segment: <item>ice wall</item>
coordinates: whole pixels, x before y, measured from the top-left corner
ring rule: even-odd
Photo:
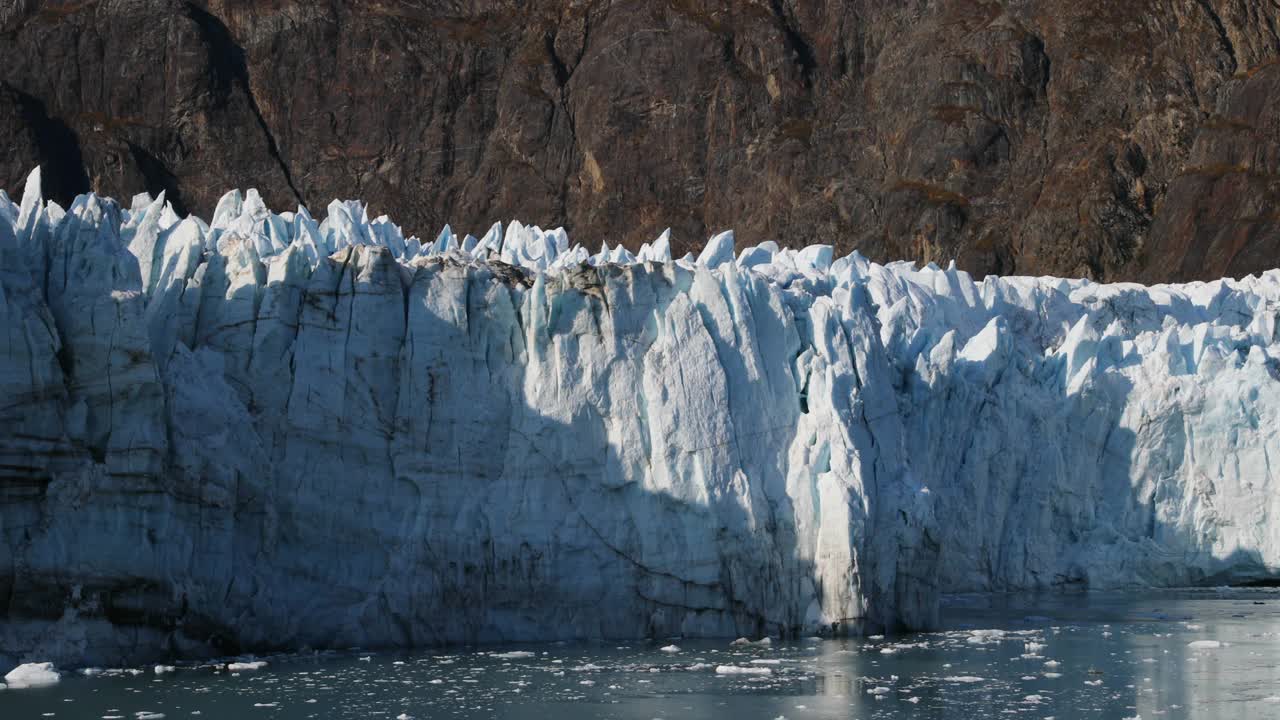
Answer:
[[[1270,477],[1277,397],[1275,328],[1280,276],[1152,288],[1039,278],[971,278],[962,272],[837,257],[822,244],[792,252],[767,243],[737,252],[732,232],[713,237],[700,257],[672,261],[666,233],[634,255],[620,247],[586,251],[563,232],[513,224],[460,238],[448,227],[425,243],[350,201],[330,204],[326,218],[268,211],[255,192],[227,194],[210,223],[177,217],[162,198],[136,197],[128,209],[90,194],[65,210],[42,200],[37,171],[18,206],[0,196],[0,552],[0,656],[97,663],[264,648],[372,646],[569,638],[853,632],[928,627],[944,590],[1183,584],[1274,576],[1280,566],[1280,497]]]
[[[0,322],[8,339],[0,360],[0,596],[6,599],[0,649],[11,656],[102,663],[167,651],[206,655],[243,648],[376,646],[563,638],[791,634],[925,626],[936,611],[931,499],[910,473],[902,427],[870,308],[857,291],[800,299],[755,272],[653,261],[635,263],[619,248],[606,254],[621,264],[551,262],[571,254],[563,234],[512,227],[460,242],[447,230],[426,246],[352,203],[334,203],[326,220],[268,213],[255,194],[227,196],[208,228],[196,218],[179,220],[161,199],[139,197],[127,211],[102,198],[84,195],[65,211],[42,201],[36,176],[19,206],[0,205]]]

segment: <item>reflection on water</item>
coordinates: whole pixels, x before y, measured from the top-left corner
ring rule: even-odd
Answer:
[[[230,672],[224,666],[187,665],[159,674],[151,667],[83,676],[71,673],[56,687],[0,692],[1,718],[152,718],[156,716],[280,720],[303,718],[664,718],[726,717],[735,719],[874,718],[1140,718],[1280,719],[1280,592],[1261,590],[1201,590],[1136,594],[1094,594],[1034,598],[1007,596],[949,598],[944,610],[945,631],[900,637],[757,644],[672,640],[602,645],[547,645],[405,653],[337,653],[270,657],[261,669]]]

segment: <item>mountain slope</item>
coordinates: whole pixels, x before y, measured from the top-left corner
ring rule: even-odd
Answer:
[[[88,189],[122,196],[142,187],[207,216],[225,187],[259,187],[273,206],[362,196],[419,235],[430,236],[447,221],[472,230],[518,216],[634,249],[670,224],[677,255],[700,248],[704,237],[731,226],[747,242],[826,243],[881,259],[955,260],[967,271],[1162,281],[1240,276],[1273,267],[1280,252],[1280,8],[1271,0],[1190,0],[987,2],[968,0],[905,3],[769,0],[721,3],[696,0],[475,2],[244,0],[21,0],[0,10],[0,147],[0,186],[15,192],[30,166],[44,164],[49,195],[64,204]]]

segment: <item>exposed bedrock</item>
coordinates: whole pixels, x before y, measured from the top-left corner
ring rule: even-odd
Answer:
[[[166,192],[179,209],[208,216],[227,187],[259,187],[276,208],[360,196],[420,236],[448,222],[472,226],[516,216],[634,250],[670,225],[678,257],[729,226],[749,243],[832,244],[841,256],[857,248],[870,257],[949,262],[975,275],[1050,275],[1159,282],[1236,277],[1273,268],[1280,251],[1280,6],[1273,0],[917,0],[467,0],[5,0],[0,11],[0,186],[13,192],[32,165],[46,165],[50,197],[67,206],[77,193]]]

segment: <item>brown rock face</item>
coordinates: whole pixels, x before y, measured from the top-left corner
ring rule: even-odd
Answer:
[[[8,0],[0,12],[0,186],[14,193],[33,164],[45,165],[49,194],[61,201],[89,188],[117,196],[162,189],[187,210],[208,214],[226,188],[255,186],[277,210],[305,201],[318,210],[333,197],[359,197],[419,235],[432,236],[445,221],[474,231],[513,217],[547,226],[564,225],[579,242],[640,245],[671,225],[678,253],[699,248],[709,233],[733,226],[741,244],[773,239],[792,246],[821,241],[883,259],[950,260],[975,273],[1053,274],[1161,281],[1248,274],[1280,265],[1280,5],[1274,0],[877,1],[869,0],[525,0]]]

